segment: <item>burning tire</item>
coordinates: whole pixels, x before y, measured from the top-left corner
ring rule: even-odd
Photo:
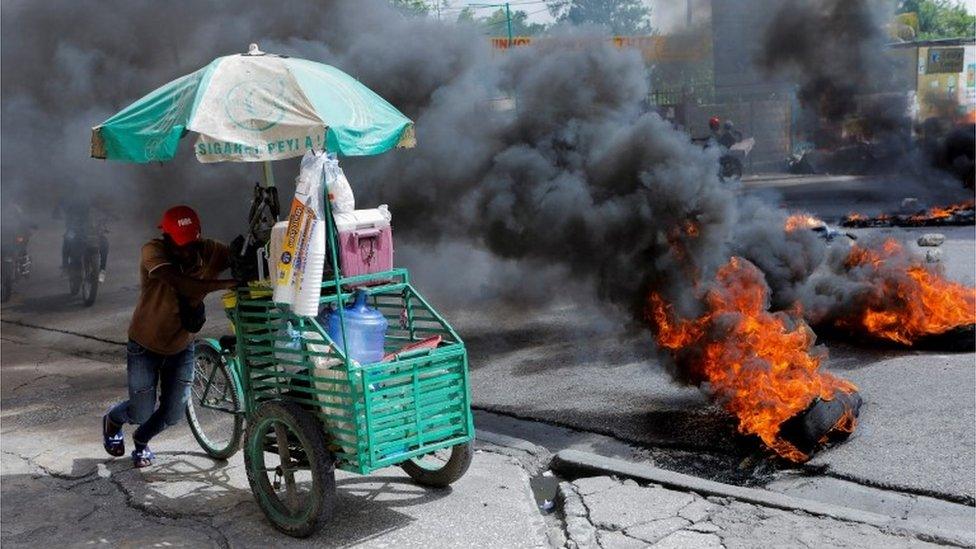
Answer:
[[[832,400],[815,399],[807,409],[784,422],[780,428],[780,437],[807,455],[811,455],[822,445],[844,440],[852,434],[863,401],[857,392],[850,393],[838,391]]]

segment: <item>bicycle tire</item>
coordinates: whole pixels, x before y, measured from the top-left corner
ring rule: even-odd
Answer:
[[[202,449],[210,456],[216,459],[226,460],[235,454],[240,448],[244,432],[244,422],[243,409],[235,379],[230,370],[229,366],[216,350],[208,345],[197,343],[194,353],[194,380],[186,410],[186,418],[192,434]],[[205,395],[196,391],[199,382],[204,382],[201,390],[205,388],[206,380],[217,375],[225,381],[224,390],[221,395],[229,405],[233,412],[225,412],[232,417],[231,434],[224,444],[212,433],[208,434],[197,411],[198,401]],[[199,364],[203,361],[209,362],[212,366],[208,368]],[[206,373],[209,378],[201,379],[200,373]]]

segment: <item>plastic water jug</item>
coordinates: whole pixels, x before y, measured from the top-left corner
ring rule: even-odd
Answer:
[[[343,309],[343,318],[345,326],[345,336],[346,346],[349,358],[361,364],[365,364],[382,361],[384,355],[384,338],[388,326],[387,321],[380,311],[367,305],[366,301],[367,295],[365,291],[359,290],[356,294],[354,303]],[[328,327],[328,333],[341,350],[343,342],[340,324],[340,317],[337,311],[333,311],[329,316]]]

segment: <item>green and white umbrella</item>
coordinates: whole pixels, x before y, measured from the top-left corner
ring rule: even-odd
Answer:
[[[221,57],[197,71],[166,84],[133,103],[92,130],[91,155],[96,158],[136,162],[167,161],[175,156],[179,140],[190,131],[198,134],[194,149],[199,162],[252,162],[276,160],[300,156],[310,149],[331,151],[344,156],[373,155],[398,147],[411,147],[415,143],[412,122],[389,103],[351,76],[331,66],[297,58],[266,54],[252,44],[248,53]]]

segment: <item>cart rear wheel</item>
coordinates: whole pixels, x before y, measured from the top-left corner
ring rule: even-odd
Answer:
[[[186,410],[186,417],[192,433],[202,449],[215,459],[227,459],[238,451],[243,434],[244,420],[235,382],[227,364],[213,347],[199,342],[195,347],[194,356],[194,377],[191,389],[191,397]]]
[[[466,472],[470,465],[473,455],[472,443],[469,442],[444,449],[412,459],[401,464],[401,468],[418,484],[433,487],[446,487],[461,478]]]
[[[271,523],[283,533],[296,537],[306,537],[316,532],[332,515],[335,504],[335,491],[334,460],[326,448],[326,443],[321,426],[313,417],[294,403],[271,401],[261,405],[249,420],[248,433],[245,442],[245,462],[248,479],[257,503]]]

